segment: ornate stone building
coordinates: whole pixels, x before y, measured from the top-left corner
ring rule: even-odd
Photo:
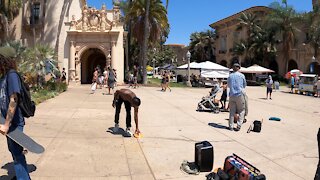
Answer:
[[[187,54],[188,49],[189,48],[182,44],[167,44],[164,46],[166,46],[173,50],[176,56],[176,59],[173,60],[172,63],[178,66],[182,65],[187,63],[186,52]]]
[[[223,19],[213,23],[209,26],[217,31],[218,36],[216,40],[216,58],[217,62],[224,66],[230,67],[234,60],[240,61],[244,59],[244,56],[235,56],[232,51],[233,51],[234,43],[247,38],[247,34],[245,28],[239,30],[238,27],[239,23],[238,19],[242,13],[253,13],[261,20],[270,12],[270,8],[262,6],[255,6]],[[278,74],[282,76],[289,70],[295,69],[299,69],[307,73],[311,73],[309,72],[320,74],[320,59],[313,59],[314,51],[309,45],[305,44],[307,36],[306,29],[301,28],[301,31],[296,32],[296,41],[295,45],[291,50],[290,54],[290,58],[288,62],[288,69],[285,69],[286,65],[283,60],[283,56],[282,49],[280,45],[277,47],[278,51],[274,59],[269,59],[268,62],[264,62],[263,66],[274,70]],[[320,5],[320,0],[313,0],[313,5]]]
[[[18,16],[11,22],[12,39],[20,40],[22,44],[29,47],[38,43],[43,44],[49,44],[57,52],[58,65],[60,69],[64,68],[67,70],[67,74],[69,81],[83,83],[81,84],[91,83],[94,68],[98,65],[102,68],[109,66],[117,70],[118,82],[122,83],[124,79],[124,40],[126,36],[121,19],[119,6],[116,3],[113,8],[109,9],[104,5],[99,9],[87,7],[86,0],[75,0],[71,1],[53,0],[23,0],[23,6],[20,11]]]

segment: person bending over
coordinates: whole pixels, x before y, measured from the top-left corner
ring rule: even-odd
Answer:
[[[135,93],[128,89],[119,89],[121,90],[117,90],[114,94],[114,99],[112,105],[115,109],[116,107],[115,114],[115,126],[113,130],[115,132],[117,132],[119,128],[119,116],[121,108],[122,103],[126,104],[125,105],[126,111],[126,131],[127,135],[131,137],[132,135],[131,130],[130,132],[131,124],[131,107],[135,108],[134,109],[134,118],[136,126],[135,134],[140,134],[140,132],[138,126],[138,109],[141,103],[141,100],[137,97]]]

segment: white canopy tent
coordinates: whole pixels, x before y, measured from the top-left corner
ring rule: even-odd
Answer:
[[[261,74],[264,73],[274,73],[274,71],[263,67],[256,64],[253,65],[245,69],[240,69],[240,72],[247,73]]]
[[[229,76],[229,68],[227,68],[218,64],[208,61],[199,63],[194,62],[190,63],[190,69],[198,69],[200,72],[201,77],[210,78],[228,78]],[[184,70],[188,68],[188,64],[183,65],[176,68],[179,70]]]

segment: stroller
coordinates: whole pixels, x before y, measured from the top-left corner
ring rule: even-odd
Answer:
[[[220,88],[218,84],[215,84],[211,91],[209,96],[204,96],[198,104],[197,111],[207,111],[215,113],[219,113],[220,111],[219,106],[219,102],[215,102],[215,98],[217,94],[220,90]]]

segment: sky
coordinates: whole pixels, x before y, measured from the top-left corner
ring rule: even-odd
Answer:
[[[217,21],[239,12],[244,10],[253,6],[268,6],[275,1],[282,2],[282,0],[169,0],[168,16],[170,25],[170,33],[168,38],[165,44],[181,44],[188,45],[190,41],[190,34],[197,31],[202,31],[210,29],[209,25]],[[288,4],[292,6],[299,12],[312,11],[312,0],[287,0]],[[87,0],[88,5],[93,7],[100,8],[103,3],[106,4],[108,10],[112,8],[112,0]],[[164,2],[165,4],[165,0],[161,0]]]

